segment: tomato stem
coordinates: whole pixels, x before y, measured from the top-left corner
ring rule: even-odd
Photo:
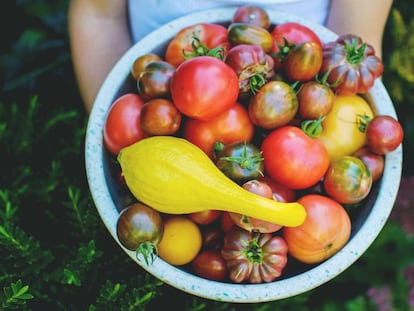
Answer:
[[[139,245],[136,251],[136,257],[140,262],[139,254],[141,254],[144,259],[145,264],[148,266],[152,264],[156,258],[158,254],[158,251],[156,245],[149,241],[147,241],[140,244]]]
[[[222,47],[218,47],[211,49],[206,46],[196,35],[193,35],[193,40],[191,45],[193,51],[191,52],[186,52],[184,49],[183,52],[182,50],[184,59],[188,59],[193,58],[199,56],[210,56],[223,60],[224,58],[224,48]]]
[[[323,121],[325,117],[324,116],[320,116],[317,120],[306,120],[301,123],[301,127],[302,129],[308,136],[313,138],[319,136],[323,129],[322,124]]]

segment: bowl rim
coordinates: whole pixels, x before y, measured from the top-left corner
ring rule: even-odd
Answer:
[[[248,303],[272,301],[291,297],[311,290],[331,280],[349,267],[366,251],[376,238],[385,224],[391,212],[399,187],[402,168],[402,146],[385,156],[385,166],[377,197],[364,223],[351,238],[346,245],[333,256],[322,263],[301,274],[274,281],[269,283],[253,284],[241,284],[217,282],[199,277],[167,263],[158,257],[151,266],[146,266],[144,262],[136,257],[135,252],[128,250],[121,245],[117,238],[116,231],[116,222],[119,212],[113,201],[105,176],[105,156],[102,131],[108,109],[130,73],[130,69],[137,56],[152,51],[159,46],[160,38],[166,40],[176,34],[182,27],[201,22],[225,23],[229,21],[237,8],[237,6],[226,7],[206,10],[183,16],[168,23],[154,31],[132,46],[121,58],[112,69],[108,75],[98,93],[89,117],[85,141],[85,159],[87,180],[92,197],[99,214],[106,227],[114,239],[129,257],[145,270],[165,283],[183,291],[203,298],[225,302]],[[272,22],[280,23],[290,21],[299,22],[311,28],[325,41],[336,39],[337,35],[324,27],[300,17],[271,9],[266,9]],[[367,96],[369,101],[382,103],[374,106],[377,114],[386,114],[397,118],[396,112],[389,96],[381,80],[377,79],[373,87]]]

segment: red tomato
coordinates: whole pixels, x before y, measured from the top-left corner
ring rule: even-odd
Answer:
[[[286,23],[281,23],[275,26],[271,32],[271,36],[273,37],[273,46],[271,50],[271,54],[274,55],[280,53],[279,55],[274,57],[275,62],[277,67],[279,67],[284,57],[288,52],[293,45],[299,44],[303,42],[314,42],[318,44],[322,47],[322,43],[319,37],[313,30],[306,26],[296,22],[284,22]],[[288,46],[285,46],[287,42]]]
[[[223,212],[223,213],[220,220],[220,225],[221,229],[225,232],[227,232],[235,225],[234,222],[231,217],[229,212]]]
[[[351,221],[346,211],[341,204],[330,198],[316,194],[310,194],[302,197],[297,201],[306,209],[307,215],[303,224],[296,227],[285,227],[283,230],[283,235],[288,245],[289,253],[298,260],[302,262],[312,264],[321,262],[327,259],[336,253],[346,244],[349,239],[351,231]]]
[[[241,104],[237,103],[229,109],[217,117],[211,120],[205,121],[193,119],[188,119],[184,125],[184,138],[185,138],[202,149],[206,154],[213,158],[213,147],[216,142],[221,142],[226,145],[238,142],[250,142],[253,136],[254,130],[254,126],[250,119],[247,111]]]
[[[262,220],[236,213],[230,212],[230,215],[234,223],[238,226],[250,232],[272,233],[277,231],[277,230],[281,229],[281,226],[273,223],[267,222]],[[248,191],[267,198],[273,199],[273,193],[272,189],[266,182],[262,181],[254,180],[250,180],[241,186]]]
[[[171,135],[175,134],[178,130],[180,126],[182,117],[180,112],[170,100],[166,99],[158,98],[154,98],[146,102],[142,109],[140,118],[141,122],[141,126],[144,131],[151,135]]]
[[[367,126],[366,130],[367,144],[368,148],[373,152],[380,155],[384,155],[394,150],[402,143],[403,139],[403,129],[399,121],[394,118],[390,116],[384,115],[378,115],[371,120]]]
[[[168,44],[165,55],[165,60],[176,67],[183,62],[187,57],[205,55],[211,49],[218,47],[224,48],[224,55],[229,47],[227,36],[227,28],[219,24],[205,23],[201,23],[189,26],[188,26],[180,30],[172,40]],[[197,44],[196,37],[202,45],[202,49],[197,49],[198,53],[192,54],[194,53],[193,44]]]
[[[329,165],[329,156],[327,150],[321,142],[308,136],[299,128],[294,126],[286,125],[275,130],[265,137],[261,147],[263,154],[265,170],[274,180],[292,189],[304,189],[315,185],[324,175]]]
[[[208,210],[204,211],[196,212],[188,214],[188,217],[194,222],[201,225],[206,225],[211,223],[221,217],[222,211],[214,210]]]
[[[196,257],[192,262],[192,267],[195,273],[196,274],[207,279],[218,281],[224,281],[228,276],[228,271],[227,267],[226,262],[221,255],[219,251],[215,250],[202,250]]]
[[[238,77],[234,70],[223,61],[213,57],[207,56],[200,56],[187,60],[178,66],[171,80],[170,89],[173,102],[182,113],[192,118],[203,120],[208,120],[216,117],[233,106],[236,102],[238,97],[239,89]]]
[[[121,149],[134,143],[148,136],[141,128],[140,119],[141,111],[144,105],[144,102],[140,96],[134,93],[128,93],[116,99],[110,108],[105,121],[103,137],[104,143],[106,147],[112,154],[117,155]]]

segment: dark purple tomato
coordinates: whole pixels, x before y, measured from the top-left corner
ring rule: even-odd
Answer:
[[[139,94],[145,98],[149,99],[152,98],[166,98],[170,96],[170,82],[173,74],[175,70],[175,67],[167,62],[163,61],[154,61],[149,63],[137,78],[137,89]]]
[[[163,222],[160,214],[155,210],[148,206],[138,202],[130,205],[121,211],[116,223],[117,235],[119,242],[127,249],[137,252],[137,259],[138,255],[142,255],[146,263],[149,264],[153,261],[157,252],[157,246],[163,235]]]
[[[259,26],[268,30],[270,26],[270,19],[268,14],[266,10],[258,6],[252,5],[245,5],[239,7],[234,14],[232,19],[232,23],[246,23],[252,25]]]
[[[299,107],[299,114],[302,119],[311,120],[316,120],[326,115],[331,109],[333,105],[335,97],[334,93],[330,87],[324,84],[320,83],[316,81],[308,81],[303,84],[300,89],[298,93]]]
[[[192,266],[195,273],[200,276],[211,280],[220,281],[224,281],[228,276],[228,272],[225,260],[223,258],[218,250],[203,250],[198,254],[192,262]]]

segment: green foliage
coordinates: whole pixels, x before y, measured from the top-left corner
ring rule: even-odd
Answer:
[[[25,304],[28,299],[33,299],[33,295],[28,292],[29,286],[23,284],[21,278],[15,283],[11,283],[10,286],[3,288],[3,293],[0,294],[0,310],[12,309],[16,309],[21,308],[21,306]]]
[[[202,311],[280,311],[337,310],[341,311],[378,310],[371,292],[380,293],[378,297],[398,311],[410,311],[407,296],[414,291],[407,278],[408,267],[413,266],[414,238],[406,235],[397,224],[390,221],[370,248],[355,264],[330,282],[298,296],[273,302],[250,304],[226,303],[208,300],[190,295],[163,283],[140,268],[115,243],[102,222],[92,201],[86,180],[83,154],[87,119],[76,85],[71,66],[66,24],[67,0],[48,1],[44,0],[17,0],[11,8],[17,17],[0,55],[0,74],[2,91],[0,101],[0,236],[0,304],[0,310],[109,310],[161,310],[166,302],[171,310]],[[384,41],[384,61],[386,69],[383,79],[403,123],[405,132],[405,173],[412,174],[414,165],[407,160],[413,157],[414,119],[412,107],[414,100],[414,18],[414,7],[406,0],[394,0],[394,7],[387,26]],[[382,293],[384,288],[389,290],[390,298]],[[9,5],[10,1],[2,1],[2,5]]]

